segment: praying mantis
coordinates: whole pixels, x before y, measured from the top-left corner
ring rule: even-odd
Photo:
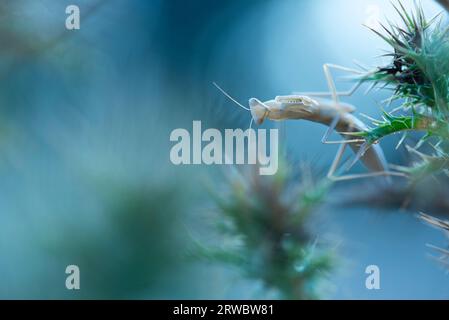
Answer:
[[[357,110],[353,105],[341,102],[339,98],[345,96],[351,96],[362,84],[361,79],[347,92],[337,92],[336,86],[331,73],[331,69],[360,74],[360,71],[333,64],[324,64],[323,68],[329,92],[296,93],[292,95],[278,96],[271,100],[263,102],[255,98],[249,99],[249,108],[242,105],[215,83],[214,84],[225,96],[242,108],[250,112],[252,116],[251,124],[253,120],[259,126],[267,119],[275,121],[294,120],[306,120],[323,124],[329,127],[320,141],[325,144],[340,144],[339,148],[326,176],[333,181],[339,181],[374,177],[379,176],[404,176],[404,173],[390,171],[381,147],[377,143],[365,150],[359,150],[365,139],[351,137],[350,132],[364,132],[367,128],[365,124],[352,114]],[[346,170],[350,169],[355,162],[360,159],[371,172],[359,174],[351,174],[340,176],[335,176],[348,144],[356,154],[356,158]],[[330,141],[329,139],[334,129],[344,138],[340,141]],[[331,100],[322,99],[331,97]]]

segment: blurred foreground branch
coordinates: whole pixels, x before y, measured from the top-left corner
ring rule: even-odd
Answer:
[[[199,256],[213,262],[219,262],[234,265],[248,278],[261,281],[266,289],[276,291],[281,299],[314,299],[319,297],[318,282],[332,267],[332,260],[330,252],[322,249],[315,237],[311,236],[307,227],[311,217],[326,195],[330,185],[328,180],[322,181],[313,181],[310,168],[305,168],[301,177],[302,184],[295,183],[288,169],[284,167],[274,177],[260,176],[257,170],[251,170],[247,175],[236,171],[229,177],[226,196],[216,196],[216,202],[221,221],[220,228],[224,243],[231,244],[227,247],[215,248],[206,248],[199,245]]]
[[[422,212],[419,216],[420,219],[434,227],[443,231],[447,236],[449,232],[449,221],[439,219],[423,213]],[[449,250],[435,246],[431,245],[427,245],[431,248],[440,256],[436,257],[434,256],[432,257],[447,268],[449,269]]]

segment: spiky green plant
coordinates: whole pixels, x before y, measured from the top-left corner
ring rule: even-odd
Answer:
[[[448,89],[449,81],[449,40],[448,28],[442,25],[441,14],[427,21],[421,6],[416,5],[415,13],[408,13],[400,1],[399,8],[393,4],[404,25],[402,26],[391,24],[389,28],[381,25],[385,31],[385,35],[373,29],[371,29],[391,46],[392,52],[385,54],[392,57],[391,64],[377,69],[374,73],[367,75],[364,80],[374,82],[374,84],[381,84],[394,90],[392,100],[404,99],[403,107],[429,106],[437,117],[447,120],[448,112],[449,93]]]
[[[435,148],[439,151],[434,155],[427,157],[419,166],[425,165],[426,169],[444,170],[448,168],[447,142],[449,141],[449,28],[443,25],[441,14],[429,20],[425,16],[421,6],[416,5],[414,12],[408,12],[399,0],[398,5],[393,5],[402,21],[402,26],[389,23],[389,27],[382,25],[384,33],[372,30],[379,36],[391,47],[391,52],[386,54],[392,58],[391,63],[364,74],[360,80],[369,83],[374,87],[390,89],[393,93],[387,102],[399,101],[400,107],[393,111],[402,111],[397,115],[392,111],[382,110],[382,120],[372,119],[372,126],[362,132],[351,134],[365,139],[365,144],[360,148],[359,157],[371,146],[389,135],[403,133],[400,143],[404,141],[409,132],[423,132],[424,134],[417,147],[419,147],[433,137],[438,141]],[[419,170],[408,170],[412,173]]]
[[[219,248],[212,248],[200,247],[198,251],[201,257],[213,262],[224,262],[236,266],[245,277],[261,281],[265,288],[277,292],[279,298],[286,299],[314,299],[319,297],[318,283],[322,276],[331,269],[332,263],[331,255],[328,250],[323,250],[308,230],[307,223],[310,219],[310,214],[314,212],[323,199],[329,187],[328,180],[317,182],[307,178],[308,174],[302,175],[302,185],[294,184],[288,169],[284,167],[274,177],[260,176],[254,171],[246,175],[236,172],[229,178],[227,191],[225,196],[215,197],[221,221],[225,221],[220,228],[224,243],[231,243],[231,245]]]

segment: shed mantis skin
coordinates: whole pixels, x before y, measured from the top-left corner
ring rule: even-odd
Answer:
[[[323,67],[330,92],[314,93],[306,93],[283,96],[277,96],[275,99],[263,102],[255,98],[249,99],[249,108],[244,107],[230,96],[215,83],[213,84],[229,98],[243,108],[250,111],[252,116],[252,120],[259,126],[267,119],[275,121],[294,120],[306,120],[326,125],[328,128],[322,139],[322,143],[327,144],[340,144],[340,147],[332,164],[327,175],[331,180],[338,181],[381,176],[404,175],[399,173],[388,171],[388,165],[380,145],[374,145],[363,153],[363,155],[358,155],[360,147],[365,141],[364,139],[355,139],[348,134],[352,132],[359,132],[367,130],[366,125],[352,114],[357,109],[353,106],[339,101],[339,96],[350,96],[357,90],[361,83],[357,83],[352,89],[346,92],[337,92],[335,85],[330,72],[330,68],[357,73],[361,73],[358,71],[335,65],[325,64]],[[363,163],[371,172],[366,174],[356,174],[341,176],[334,175],[342,158],[347,145],[351,147]],[[341,141],[328,141],[329,137],[334,130],[340,133],[343,138]],[[333,100],[326,100],[322,99],[316,100],[311,97],[331,97]]]

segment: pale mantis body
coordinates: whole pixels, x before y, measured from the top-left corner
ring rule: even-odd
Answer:
[[[277,121],[281,121],[293,119],[300,120],[306,120],[323,124],[329,127],[321,141],[326,144],[339,144],[341,145],[331,166],[328,173],[328,177],[333,180],[346,180],[378,176],[403,175],[398,173],[388,171],[388,165],[385,159],[382,149],[379,145],[374,145],[363,153],[363,155],[357,155],[363,163],[371,172],[366,174],[356,174],[337,177],[334,175],[343,156],[345,150],[348,144],[358,154],[360,147],[364,141],[363,139],[354,139],[349,135],[343,133],[358,132],[364,131],[368,128],[362,122],[352,114],[357,109],[353,106],[339,101],[339,96],[350,96],[360,86],[361,82],[357,83],[352,89],[347,92],[337,92],[330,72],[330,68],[334,68],[346,71],[359,73],[358,71],[330,64],[326,64],[323,66],[330,92],[320,93],[306,93],[283,96],[277,96],[275,99],[263,102],[255,98],[249,99],[249,108],[244,107],[230,96],[216,84],[214,85],[229,98],[243,108],[250,111],[254,122],[259,125],[266,119]],[[335,128],[341,134],[344,140],[340,141],[329,141],[328,139]],[[331,97],[333,100],[315,100],[310,97]]]

